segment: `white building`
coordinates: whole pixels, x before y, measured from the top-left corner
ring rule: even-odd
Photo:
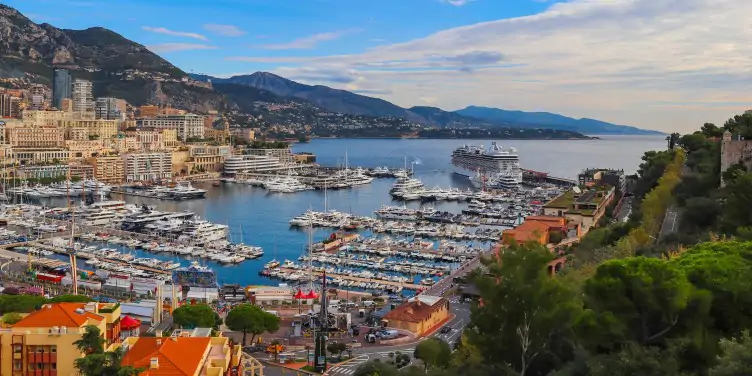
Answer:
[[[137,128],[144,128],[167,129],[173,129],[177,130],[177,138],[182,141],[185,141],[191,138],[204,138],[204,117],[196,114],[186,114],[184,115],[175,115],[161,116],[154,118],[145,118],[137,120]]]
[[[76,79],[73,84],[72,96],[73,102],[73,112],[93,112],[95,108],[95,104],[92,93],[93,87],[92,82],[90,81],[80,79]]]
[[[118,99],[109,97],[102,97],[97,99],[95,109],[96,119],[116,120],[120,120],[121,116],[120,111],[118,107]]]
[[[238,173],[247,171],[261,173],[268,172],[272,172],[289,168],[289,166],[285,166],[280,163],[279,159],[271,156],[249,155],[232,155],[234,156],[229,156],[225,159],[224,174],[230,176],[234,176]]]
[[[127,182],[144,181],[153,181],[169,179],[172,177],[172,153],[137,153],[135,154],[129,154],[124,157],[125,161],[125,177]]]

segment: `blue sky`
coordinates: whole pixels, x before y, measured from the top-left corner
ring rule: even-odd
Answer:
[[[186,71],[225,77],[265,70],[308,84],[321,84],[384,98],[402,106],[431,105],[450,110],[476,105],[531,111],[549,111],[575,117],[586,117],[665,131],[691,131],[706,121],[721,123],[732,115],[750,108],[752,80],[752,30],[740,14],[752,14],[751,0],[353,0],[109,0],[1,0],[38,22],[47,22],[62,28],[106,27],[144,45]]]

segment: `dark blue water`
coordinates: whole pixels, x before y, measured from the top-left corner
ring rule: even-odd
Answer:
[[[274,284],[279,283],[257,275],[264,264],[274,258],[280,261],[287,259],[297,261],[308,241],[306,232],[291,229],[287,221],[309,209],[324,211],[324,193],[320,191],[309,191],[291,194],[271,194],[260,188],[237,184],[224,184],[219,187],[196,184],[209,191],[205,200],[172,202],[125,196],[127,202],[154,205],[160,210],[191,210],[206,220],[230,225],[232,240],[238,242],[242,238],[245,243],[261,246],[265,249],[265,257],[232,266],[227,266],[209,262],[204,263],[214,268],[222,283],[259,284]],[[465,143],[490,145],[490,141],[454,140],[390,140],[360,139],[352,140],[323,139],[293,146],[294,152],[310,152],[316,155],[318,164],[327,165],[344,165],[346,153],[350,166],[376,167],[380,166],[403,167],[405,156],[409,165],[414,162],[415,173],[428,187],[441,186],[470,187],[468,179],[454,175],[448,170],[451,151]],[[517,147],[523,168],[547,172],[555,176],[575,178],[582,169],[592,167],[618,168],[630,173],[636,170],[644,151],[665,149],[664,136],[610,136],[601,140],[573,141],[541,141],[519,140],[504,142],[503,146]],[[382,205],[392,203],[388,191],[393,183],[393,179],[376,179],[372,184],[347,190],[327,191],[328,208],[363,215],[373,215],[373,211]],[[457,203],[436,203],[438,209],[458,212],[464,205]],[[152,257],[165,260],[178,260],[177,256],[143,253],[139,250],[138,257]],[[326,230],[314,230],[314,241],[321,240],[331,233]],[[417,207],[418,202],[407,205]]]

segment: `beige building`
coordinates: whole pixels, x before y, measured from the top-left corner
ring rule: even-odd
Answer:
[[[84,127],[72,127],[68,128],[65,128],[65,140],[82,141],[89,140],[88,135],[88,129]]]
[[[449,302],[444,298],[436,296],[419,295],[414,297],[390,311],[383,317],[382,322],[385,326],[409,331],[419,336],[429,333],[444,322],[449,318]]]
[[[125,155],[125,178],[127,182],[168,180],[172,178],[172,158],[171,153],[134,153]]]
[[[172,148],[180,146],[180,142],[177,136],[177,130],[171,129],[163,129],[162,132],[163,143],[164,147],[168,148]]]
[[[103,141],[103,145],[107,150],[109,152],[119,153],[123,153],[133,151],[138,151],[139,147],[138,143],[135,137],[122,137],[122,135],[117,137],[108,139]]]
[[[123,158],[119,156],[98,156],[100,157],[88,158],[87,163],[93,167],[93,174],[97,180],[108,183],[122,183],[125,179],[125,167]]]
[[[14,147],[29,148],[52,148],[65,146],[65,130],[57,127],[8,127],[6,130],[9,144]]]
[[[97,119],[91,120],[85,120],[78,119],[74,120],[63,120],[59,121],[59,127],[66,128],[86,128],[88,132],[88,137],[96,137],[100,139],[106,139],[111,138],[117,135],[120,121],[116,120]]]
[[[15,159],[15,162],[23,164],[50,163],[54,163],[67,162],[70,158],[70,152],[65,149],[38,149],[16,148],[10,149],[11,154],[11,158]]]
[[[134,136],[138,145],[138,150],[149,151],[158,151],[164,149],[163,133],[157,130],[141,129],[137,129],[132,132],[127,132]]]
[[[288,165],[295,163],[295,158],[291,151],[291,150],[288,146],[287,148],[269,149],[257,149],[249,148],[244,150],[248,155],[269,156],[277,158],[281,164]]]
[[[233,128],[230,132],[234,138],[242,140],[249,142],[255,140],[255,132],[253,129],[249,128]]]
[[[22,112],[22,119],[24,123],[36,126],[57,126],[59,121],[73,118],[72,117],[72,113],[68,112],[56,110],[26,110]]]
[[[65,142],[67,147],[70,152],[70,158],[74,159],[81,158],[89,158],[97,155],[103,151],[103,140],[69,140]]]
[[[204,136],[203,116],[192,114],[187,114],[183,115],[161,116],[151,118],[145,118],[137,120],[137,128],[144,128],[167,129],[173,129],[177,131],[177,138],[182,141],[185,141],[192,138],[203,138]]]
[[[211,127],[205,127],[204,136],[207,139],[211,139],[215,141],[220,143],[224,143],[228,141],[230,136],[229,131],[222,129],[215,129]]]
[[[94,170],[94,166],[88,164],[72,163],[68,165],[68,169],[70,174],[70,177],[75,178],[86,179],[90,179],[95,176]]]
[[[76,347],[75,342],[80,339],[87,325],[97,326],[105,341],[105,346],[111,345],[119,341],[119,327],[121,311],[119,304],[105,304],[93,302],[91,303],[63,303],[45,304],[38,310],[26,316],[10,328],[0,331],[0,374],[4,376],[51,375],[75,375],[79,373],[75,366],[75,360],[85,355]]]

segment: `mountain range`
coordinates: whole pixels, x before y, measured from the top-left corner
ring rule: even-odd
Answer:
[[[95,27],[83,30],[59,29],[47,23],[36,24],[13,8],[0,4],[0,77],[33,77],[34,81],[50,85],[53,68],[70,69],[75,77],[94,81],[94,96],[111,96],[125,99],[131,104],[137,106],[148,103],[165,105],[197,112],[243,110],[250,113],[258,107],[253,104],[258,101],[285,104],[294,103],[302,108],[384,120],[375,121],[389,123],[395,118],[429,127],[446,128],[483,128],[487,127],[524,128],[545,128],[587,134],[650,134],[655,132],[588,119],[574,119],[551,113],[529,113],[471,106],[455,112],[424,106],[404,108],[387,101],[321,85],[306,85],[266,72],[222,78],[200,75],[191,75],[192,80],[213,82],[211,86],[197,85],[185,80],[189,75],[147,48],[105,28]],[[316,111],[306,111],[307,116],[315,116]]]
[[[360,115],[383,117],[398,117],[426,125],[444,127],[484,126],[488,127],[497,126],[531,128],[546,128],[571,131],[586,134],[660,134],[661,132],[614,124],[592,119],[576,119],[552,113],[513,111],[492,108],[472,106],[453,112],[434,107],[417,106],[409,108],[403,108],[387,101],[321,85],[305,85],[268,72],[256,72],[249,75],[240,75],[227,78],[220,78],[203,75],[191,75],[195,79],[204,81],[209,80],[213,83],[229,83],[249,86],[270,92],[283,97],[291,97],[305,100],[330,111]]]

